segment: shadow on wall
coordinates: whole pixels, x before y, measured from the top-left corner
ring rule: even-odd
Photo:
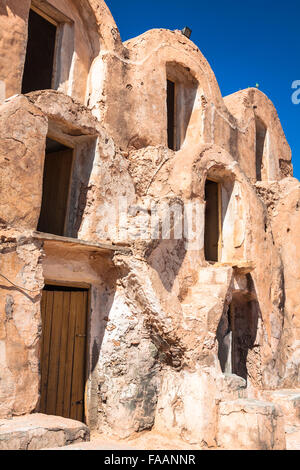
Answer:
[[[106,286],[105,290],[101,293],[101,297],[99,301],[95,298],[94,300],[94,304],[101,303],[101,321],[97,323],[98,326],[96,331],[94,331],[92,342],[91,361],[91,372],[94,372],[98,364],[102,346],[107,326],[110,320],[110,313],[115,299],[116,289],[116,281],[109,286],[110,287]],[[95,291],[93,295],[97,295]],[[96,315],[99,312],[95,312]]]
[[[158,220],[156,228],[156,235],[159,239],[153,241],[149,246],[146,255],[150,266],[157,272],[164,287],[168,292],[172,292],[173,286],[187,253],[186,245],[185,234],[189,232],[188,219],[185,215],[184,205],[179,199],[174,201],[162,202],[160,210],[158,214]]]
[[[268,180],[267,163],[267,139],[266,141],[267,133],[267,127],[260,118],[256,117],[255,124],[256,122],[256,177],[257,181]]]
[[[70,218],[71,225],[70,230],[72,231],[71,235],[77,239],[83,220],[83,218],[87,203],[88,192],[90,188],[90,182],[95,162],[97,147],[97,141],[90,138],[90,140],[81,145],[78,149],[77,155],[76,168],[74,172],[74,182],[72,186],[71,201],[70,206],[74,208],[73,214]]]
[[[181,240],[164,240],[158,241],[158,244],[149,257],[148,261],[151,267],[156,270],[164,287],[168,292],[172,292],[173,286],[185,258],[187,252],[185,247],[185,243],[183,239]]]
[[[7,5],[0,4],[0,13],[1,17],[3,15],[8,16],[8,9]]]
[[[249,351],[253,349],[257,335],[258,325],[258,321],[261,315],[259,304],[257,300],[253,300],[256,296],[236,293],[233,296],[231,304],[226,307],[217,329],[218,355],[221,367],[223,373],[234,374],[247,380],[248,376],[248,357]],[[251,276],[247,275],[248,285],[251,284],[253,293],[254,286]]]

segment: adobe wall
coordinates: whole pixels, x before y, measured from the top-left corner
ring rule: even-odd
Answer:
[[[63,24],[60,34],[60,40],[62,48],[62,54],[58,54],[57,64],[58,68],[57,72],[58,78],[54,88],[77,99],[85,105],[89,101],[88,84],[90,80],[90,72],[94,61],[100,54],[101,49],[117,49],[121,43],[119,35],[113,19],[105,3],[97,0],[83,0],[76,2],[69,0],[49,0],[45,8],[45,3],[41,0],[34,0],[33,5],[41,8],[54,18],[60,20]],[[5,0],[0,7],[0,51],[1,56],[0,67],[0,79],[6,83],[6,98],[21,92],[22,80],[26,53],[28,18],[31,1],[27,0],[21,2],[14,0]]]
[[[1,272],[7,279],[1,277],[0,342],[0,418],[37,411],[39,399],[39,352],[41,332],[40,303],[44,281],[50,279],[91,283],[92,289],[92,307],[90,321],[89,377],[87,391],[87,415],[90,428],[124,438],[153,427],[160,433],[171,429],[187,441],[205,448],[221,445],[219,415],[225,429],[233,406],[224,406],[224,400],[260,398],[264,390],[299,387],[299,315],[297,311],[298,244],[299,183],[292,178],[291,153],[273,105],[264,94],[252,88],[223,99],[211,68],[196,46],[179,32],[153,30],[122,45],[117,28],[104,2],[95,0],[75,2],[50,0],[50,4],[72,18],[75,25],[75,52],[69,74],[58,91],[50,90],[11,97],[20,90],[26,42],[26,26],[29,4],[10,0],[6,2],[0,18],[8,34],[0,36],[0,79],[6,78],[8,98],[0,107],[0,176]],[[125,254],[116,248],[111,256],[91,256],[57,247],[52,250],[34,236],[41,208],[45,144],[47,135],[75,148],[75,161],[71,193],[72,209],[68,215],[68,236],[91,242],[129,243],[130,252]],[[199,205],[200,243],[190,251],[184,237],[155,240],[137,236],[153,202],[159,204],[161,220],[168,216],[163,202],[183,205],[192,202]],[[247,353],[247,382],[241,377],[223,375],[220,362],[220,343],[225,335],[227,310],[232,301],[251,304],[252,323]],[[175,74],[177,65],[181,76],[198,84],[185,142],[177,153],[167,148],[166,71]],[[204,258],[205,183],[207,176],[224,183],[223,245],[221,262],[211,265]],[[255,162],[255,115],[268,126],[268,181],[256,182]],[[256,405],[250,409],[239,401],[240,411],[281,421],[281,412],[269,405]],[[110,220],[112,209],[125,199],[131,208],[128,231],[122,239],[123,220]],[[284,446],[283,440],[272,435],[266,446]],[[7,43],[12,45],[15,62],[7,63]],[[199,427],[195,428],[193,411],[196,405]]]
[[[110,72],[103,80],[103,92],[107,99],[98,102],[97,98],[91,99],[89,104],[123,151],[128,153],[150,146],[167,146],[166,77],[176,78],[176,67],[178,78],[182,79],[183,72],[191,80],[198,82],[198,87],[193,97],[193,105],[183,149],[206,143],[213,143],[227,150],[240,165],[252,182],[256,181],[255,164],[255,117],[259,116],[268,128],[268,157],[269,163],[268,180],[277,180],[291,173],[291,153],[274,106],[266,96],[256,89],[248,89],[223,99],[216,78],[208,63],[198,48],[179,31],[151,30],[138,37],[125,42],[123,54],[109,53],[102,58]],[[116,108],[115,102],[122,102],[122,109]]]

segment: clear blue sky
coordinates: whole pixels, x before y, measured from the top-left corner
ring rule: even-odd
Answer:
[[[141,34],[147,30],[155,28],[180,29],[187,25],[193,30],[191,38],[208,60],[216,76],[223,96],[259,83],[260,90],[267,94],[276,107],[285,133],[292,150],[295,176],[300,179],[300,104],[296,105],[291,102],[292,88],[292,81],[300,80],[300,0],[258,0],[251,2],[240,0],[187,0],[183,1],[177,0],[106,0],[120,31],[123,41]]]

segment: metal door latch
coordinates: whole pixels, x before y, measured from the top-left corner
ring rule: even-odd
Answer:
[[[82,405],[84,401],[83,400],[79,400],[81,401],[78,401],[72,404],[78,405]]]

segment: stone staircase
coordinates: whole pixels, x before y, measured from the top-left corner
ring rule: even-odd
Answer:
[[[185,320],[189,320],[196,319],[200,321],[206,321],[210,311],[218,309],[223,310],[224,301],[232,278],[232,268],[227,266],[225,267],[219,267],[210,266],[200,269],[197,283],[190,287],[189,291],[182,304],[182,308]]]

